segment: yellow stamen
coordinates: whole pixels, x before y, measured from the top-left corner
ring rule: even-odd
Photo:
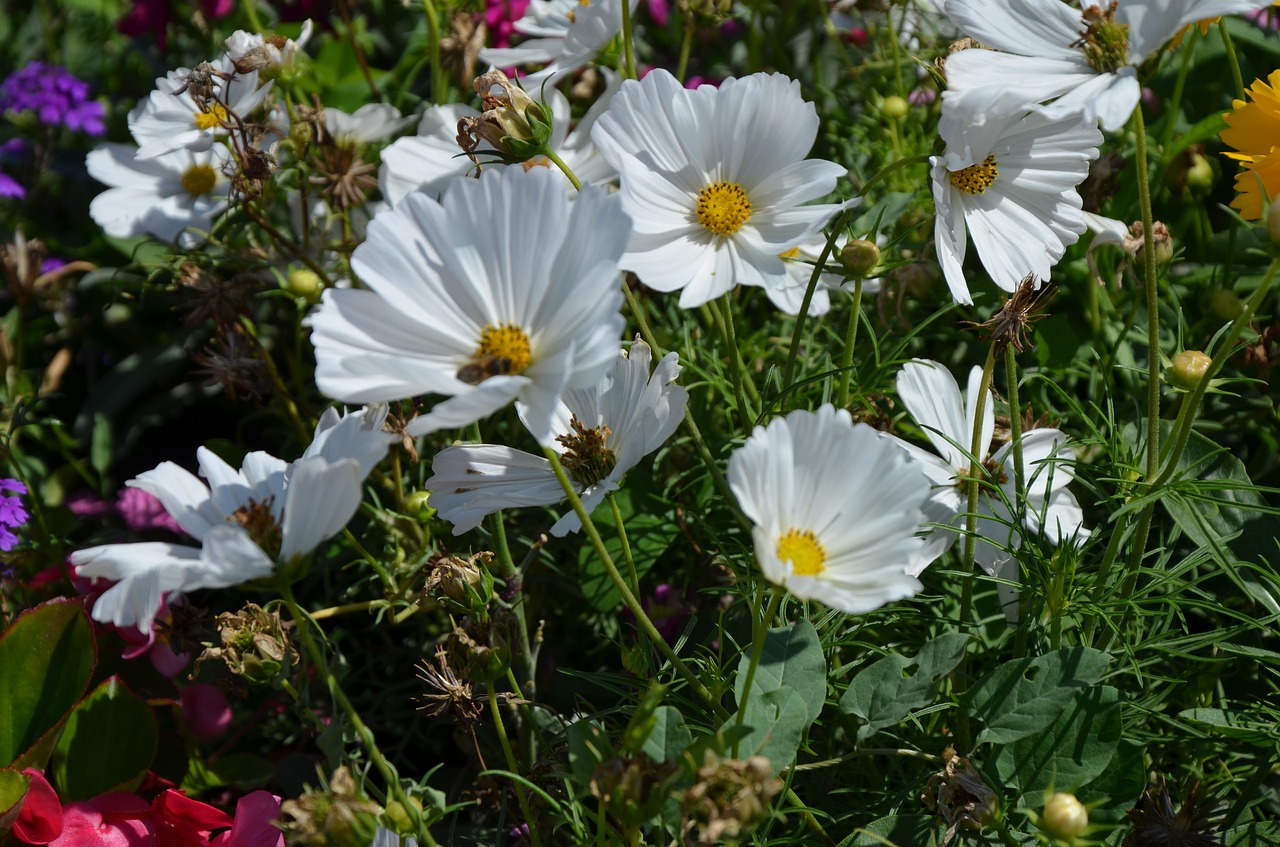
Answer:
[[[194,121],[198,129],[205,130],[225,125],[228,119],[228,115],[226,109],[220,104],[214,103],[209,106],[208,111],[198,112],[194,114]]]
[[[198,196],[210,193],[217,183],[217,175],[213,167],[207,164],[193,164],[185,170],[181,178],[182,187],[189,194]]]
[[[793,528],[784,533],[777,543],[777,555],[780,560],[791,562],[794,574],[801,576],[816,576],[824,570],[826,557],[825,551],[811,530],[801,530]]]
[[[950,172],[949,176],[952,184],[964,193],[972,195],[984,193],[999,177],[999,173],[994,155],[988,155],[980,165],[972,165],[961,170]]]
[[[531,364],[531,351],[529,338],[523,330],[513,325],[505,324],[498,327],[486,326],[482,332],[479,346],[471,360],[457,371],[457,378],[474,386],[492,376],[520,374]]]
[[[728,182],[718,182],[707,185],[699,192],[696,211],[699,222],[707,229],[718,235],[730,235],[737,232],[749,218],[752,212],[752,207],[745,190],[737,184]]]

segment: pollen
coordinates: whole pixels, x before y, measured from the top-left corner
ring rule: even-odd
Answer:
[[[206,130],[225,125],[228,119],[227,110],[220,104],[212,102],[206,110],[194,113],[194,122],[198,129]]]
[[[513,325],[504,324],[498,327],[486,326],[481,334],[480,343],[474,355],[457,373],[458,379],[469,384],[476,385],[492,376],[521,374],[531,363],[531,350],[529,338],[523,330]]]
[[[193,164],[184,171],[181,177],[181,184],[184,190],[191,195],[198,196],[210,193],[217,183],[217,175],[213,167],[208,164]]]
[[[561,460],[566,471],[574,480],[587,487],[607,478],[616,465],[616,454],[606,445],[612,430],[604,424],[589,429],[574,415],[570,422],[573,434],[557,436],[556,441],[566,448]]]
[[[749,218],[752,212],[752,206],[744,189],[739,184],[721,181],[707,185],[699,192],[696,209],[697,218],[706,229],[718,235],[731,235],[737,232]]]
[[[777,557],[783,561],[790,561],[795,575],[804,576],[817,576],[825,570],[826,552],[812,531],[792,528],[782,535],[777,544]]]
[[[282,532],[272,509],[274,495],[262,500],[250,500],[234,512],[227,520],[242,527],[254,542],[269,556],[275,559],[279,554],[282,538]]]
[[[982,194],[999,178],[999,173],[994,155],[988,155],[982,163],[949,173],[952,184],[961,191],[971,195]]]

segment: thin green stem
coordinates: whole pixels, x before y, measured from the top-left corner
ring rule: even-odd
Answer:
[[[1237,55],[1234,46],[1233,41],[1227,29],[1227,19],[1224,17],[1218,21],[1218,26],[1228,61],[1236,91],[1237,99],[1243,100],[1245,96],[1245,89]]]
[[[424,0],[424,14],[428,30],[428,42],[429,64],[431,79],[432,101],[436,104],[442,104],[444,96],[444,80],[441,63],[441,31],[437,11],[434,0]]]
[[[1200,34],[1198,25],[1193,25],[1182,47],[1182,58],[1171,99],[1168,105],[1160,142],[1162,151],[1166,150],[1171,143],[1190,66]]]
[[[624,63],[621,73],[624,79],[637,79],[634,53],[633,34],[631,10],[631,0],[621,0],[622,12],[622,32],[624,56]]]
[[[1143,273],[1148,315],[1148,419],[1147,423],[1146,476],[1148,480],[1154,479],[1158,473],[1159,450],[1160,388],[1159,324],[1159,304],[1154,251],[1153,217],[1150,192],[1145,123],[1140,102],[1133,113],[1137,143],[1136,158],[1140,207],[1143,226]]]
[[[552,468],[599,559],[640,628],[664,657],[686,681],[698,696],[710,707],[721,721],[728,716],[725,710],[684,661],[680,659],[657,630],[642,605],[626,583],[618,569],[565,471],[557,453],[545,446],[542,451],[551,464]]]
[[[488,702],[493,721],[509,770],[518,775],[519,768],[503,722],[494,686],[490,683],[488,693]],[[521,784],[513,780],[512,785],[534,847],[540,847],[541,843],[537,823]]]
[[[686,77],[693,39],[696,32],[696,21],[692,12],[686,12],[683,24],[683,35],[675,78],[683,85]]]
[[[605,497],[610,506],[631,580],[631,587],[638,597],[642,594],[632,551],[630,547],[623,517],[614,493],[612,492]]]
[[[732,305],[729,301],[730,294],[726,293],[720,300],[719,307],[721,319],[719,323],[725,336],[726,354],[729,361],[731,378],[741,426],[744,432],[748,432],[752,426],[753,416],[748,406],[743,386],[744,377],[742,373],[741,354],[738,348],[733,322]]]
[[[796,320],[788,355],[782,374],[781,390],[784,395],[791,386],[795,369],[795,365],[812,298],[826,263],[834,248],[834,244],[852,216],[854,210],[850,208],[843,211],[835,223],[811,274]]]
[[[970,399],[975,409],[970,451],[973,463],[969,469],[969,477],[965,480],[967,492],[967,509],[962,566],[964,574],[960,608],[960,622],[962,626],[969,626],[973,592],[974,554],[976,549],[978,508],[983,473],[982,462],[990,445],[981,443],[986,409],[986,398],[990,390],[995,360],[995,345],[989,348],[983,370],[977,396]]]
[[[394,593],[396,589],[395,583],[390,574],[378,558],[374,556],[368,551],[364,547],[350,530],[344,527],[343,532],[344,536],[366,563],[377,573],[387,592]]]
[[[581,191],[582,187],[582,183],[569,166],[548,146],[543,152],[546,157],[561,170],[571,183],[575,190]]]
[[[326,685],[335,702],[347,717],[375,767],[387,783],[388,793],[401,804],[422,844],[435,846],[435,842],[421,817],[418,807],[410,801],[394,767],[385,757],[378,746],[374,735],[364,722],[331,671],[322,653],[312,637],[310,629],[311,620],[300,607],[289,584],[282,581],[278,590],[295,626],[295,630],[316,674]]]
[[[303,422],[297,406],[292,399],[292,393],[285,384],[269,351],[259,338],[256,328],[251,319],[246,316],[241,319],[241,324],[258,349],[277,399],[284,409],[288,418],[303,445],[311,443],[312,434]]]
[[[1015,522],[1021,522],[1025,505],[1025,495],[1026,485],[1023,452],[1018,370],[1014,346],[1005,344],[1005,366],[1007,382],[1007,396],[1010,409],[1010,440],[1014,469],[1015,494],[1014,513]]]
[[[859,276],[855,281],[854,297],[843,349],[838,364],[840,375],[838,379],[837,408],[848,408],[851,390],[852,368],[853,353],[856,343],[861,314],[861,306],[864,280]]]
[[[753,634],[752,650],[744,682],[741,701],[737,705],[738,710],[735,725],[739,729],[744,725],[746,709],[770,624],[776,615],[785,596],[785,591],[780,587],[774,586],[768,607],[762,619],[757,618],[755,613],[758,609],[760,597],[759,593],[753,606],[752,622]],[[738,758],[738,740],[735,739],[732,754],[734,758]]]

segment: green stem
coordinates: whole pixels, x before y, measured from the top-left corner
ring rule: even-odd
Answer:
[[[435,3],[431,0],[424,0],[424,13],[428,30],[428,46],[432,96],[433,103],[439,104],[443,103],[444,91],[440,48],[441,42],[441,31]]]
[[[860,320],[864,278],[858,277],[855,281],[854,297],[845,340],[845,345],[838,364],[841,375],[839,379],[839,389],[836,404],[838,408],[848,408],[852,375],[852,361]]]
[[[984,366],[977,396],[970,401],[974,403],[975,412],[970,445],[971,465],[969,469],[969,477],[965,480],[967,492],[967,509],[962,568],[964,574],[960,610],[960,621],[962,626],[969,626],[973,589],[974,556],[977,538],[976,529],[978,516],[977,511],[983,473],[981,464],[985,458],[989,445],[981,443],[986,407],[986,399],[991,385],[995,359],[995,345],[989,348]]]
[[[683,85],[686,77],[693,38],[696,32],[696,22],[692,11],[686,13],[684,21],[682,40],[676,74],[677,79]]]
[[[637,79],[635,62],[630,0],[622,0],[622,33],[624,53],[624,64],[621,72],[624,79]]]
[[[1227,29],[1227,19],[1223,18],[1217,23],[1227,57],[1238,99],[1245,99],[1246,94],[1238,59],[1231,37]]]
[[[390,574],[378,559],[368,552],[350,530],[344,527],[343,532],[345,537],[364,561],[370,565],[378,575],[388,593],[395,593],[396,587]]]
[[[834,244],[852,216],[854,210],[849,208],[844,210],[832,228],[831,232],[813,269],[797,316],[786,363],[783,371],[781,383],[781,393],[785,395],[791,386],[801,339],[803,334],[812,298],[826,263],[834,248]]]
[[[733,323],[732,306],[729,300],[731,294],[727,293],[720,299],[719,308],[721,316],[720,324],[725,337],[726,353],[729,363],[732,383],[742,428],[744,432],[749,432],[754,419],[748,407],[744,391],[741,357],[737,344],[735,331]]]
[[[630,547],[623,517],[614,493],[612,492],[605,497],[610,506],[631,580],[631,587],[637,596],[641,595],[640,585],[632,551]]]
[[[286,415],[303,445],[309,444],[312,440],[312,434],[303,422],[297,406],[292,399],[292,394],[284,382],[269,351],[260,339],[252,320],[247,316],[242,318],[241,324],[258,349],[274,391],[275,397],[284,408]]]
[[[490,683],[488,693],[488,701],[496,732],[498,736],[509,770],[515,774],[519,773],[518,765],[505,728],[497,700],[494,686]],[[541,845],[538,827],[527,798],[521,785],[518,781],[513,781],[512,784],[533,845],[537,847]]]
[[[623,600],[634,616],[639,627],[694,691],[715,713],[721,721],[727,716],[725,710],[684,661],[679,658],[658,631],[618,570],[600,535],[566,473],[558,455],[554,450],[544,446],[543,451],[551,466],[598,557]]]
[[[582,187],[582,183],[569,166],[548,146],[543,152],[546,157],[561,170],[571,183],[575,190],[581,191]]]
[[[753,637],[752,650],[745,678],[741,701],[737,706],[738,710],[735,725],[739,730],[744,724],[746,709],[770,624],[776,616],[786,593],[781,587],[774,586],[768,607],[762,619],[758,619],[755,614],[758,610],[763,585],[753,605],[752,614]],[[735,739],[732,754],[733,758],[738,758],[738,740]]]
[[[1159,450],[1160,388],[1159,324],[1159,304],[1154,253],[1153,217],[1150,192],[1145,123],[1140,102],[1133,113],[1137,141],[1136,158],[1140,207],[1143,226],[1143,272],[1148,316],[1148,373],[1146,475],[1148,480],[1154,479],[1158,472]]]
[[[1166,150],[1171,143],[1190,66],[1200,34],[1198,25],[1193,24],[1185,42],[1182,47],[1182,59],[1172,96],[1167,108],[1167,115],[1161,135],[1161,147],[1162,151]]]
[[[1015,493],[1014,514],[1015,522],[1021,523],[1025,506],[1025,495],[1026,485],[1023,453],[1018,371],[1015,351],[1012,345],[1005,345],[1005,364],[1007,383],[1007,394],[1010,411],[1010,439],[1014,470]]]
[[[434,847],[436,843],[427,829],[417,806],[410,801],[394,767],[383,755],[372,732],[364,722],[332,673],[322,653],[311,636],[309,618],[299,605],[289,584],[283,581],[279,588],[281,597],[287,608],[305,652],[312,664],[315,672],[326,685],[335,702],[347,717],[374,765],[387,784],[389,794],[397,800],[409,816],[413,827],[421,843]]]

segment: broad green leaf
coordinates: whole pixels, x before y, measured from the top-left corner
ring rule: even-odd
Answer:
[[[21,804],[24,799],[30,784],[30,778],[16,769],[8,768],[0,768],[0,833],[4,833],[17,817],[21,809]]]
[[[1126,813],[1140,796],[1147,784],[1146,763],[1143,744],[1127,739],[1121,739],[1115,756],[1104,772],[1081,788],[1074,792],[1079,800],[1087,805],[1092,823],[1119,823],[1127,819]]]
[[[575,784],[583,791],[588,789],[598,766],[607,759],[614,755],[613,745],[604,730],[597,724],[589,720],[582,720],[568,727],[570,773]]]
[[[864,827],[860,827],[851,835],[839,843],[838,847],[934,847],[941,844],[945,827],[940,827],[935,816],[926,814],[909,814],[885,817],[874,821]]]
[[[119,678],[113,676],[100,684],[81,701],[72,712],[54,751],[53,772],[64,802],[86,800],[104,792],[132,790],[139,784],[152,764],[159,739],[155,716],[144,699],[126,687]]]
[[[655,563],[668,549],[678,533],[678,525],[661,505],[646,497],[640,507],[633,506],[641,496],[624,489],[615,494],[623,519],[637,574],[642,580]],[[621,604],[621,597],[597,555],[592,544],[586,541],[579,552],[579,572],[583,594],[593,608],[601,612],[614,612]],[[624,578],[629,574],[621,543],[610,508],[605,503],[593,513],[593,519],[609,553]]]
[[[89,622],[79,601],[54,600],[24,612],[0,637],[0,719],[0,764],[11,764],[64,719],[88,686],[96,660],[96,647]],[[40,755],[26,756],[19,766],[43,766],[48,753],[47,749]]]
[[[751,699],[768,692],[789,688],[802,698],[806,706],[809,724],[817,719],[822,709],[826,693],[826,664],[817,632],[808,620],[802,618],[793,625],[771,629],[766,635],[759,663],[753,679]],[[739,704],[743,701],[750,656],[748,651],[741,656],[735,680],[735,698]]]
[[[654,731],[659,719],[657,713],[666,691],[666,686],[656,682],[651,684],[645,696],[635,709],[623,733],[622,748],[624,754],[631,756],[638,754],[645,746],[647,740]]]
[[[692,734],[684,722],[684,718],[678,710],[671,706],[663,706],[654,711],[655,720],[652,730],[644,743],[642,750],[654,763],[672,762],[692,743]]]
[[[1115,757],[1121,737],[1120,692],[1108,686],[1096,686],[1077,693],[1052,724],[1013,743],[997,747],[991,764],[1003,785],[1017,789],[1024,802],[1037,804],[1046,790],[1073,791],[1083,788],[1106,770]]]
[[[1105,673],[1109,660],[1105,653],[1086,647],[1071,647],[1038,657],[1009,662],[975,684],[964,698],[972,715],[983,721],[985,728],[977,737],[974,745],[983,743],[1006,744],[1041,731],[1051,725],[1080,689],[1093,684]]]
[[[1234,827],[1223,834],[1221,841],[1222,847],[1273,847],[1280,842],[1280,823],[1270,821],[1251,823]]]
[[[967,634],[949,633],[929,641],[913,660],[892,652],[866,668],[855,677],[839,703],[840,710],[865,722],[858,730],[857,741],[865,740],[881,730],[898,724],[914,710],[928,706],[933,702],[937,682],[957,666],[963,656],[969,638]],[[908,676],[907,671],[914,666],[917,670]]]
[[[747,701],[743,722],[749,731],[737,744],[738,758],[745,759],[753,755],[761,755],[768,758],[776,773],[794,760],[804,732],[810,724],[809,707],[804,697],[790,687],[785,686],[766,692],[755,691]],[[737,723],[737,713],[730,716],[724,727],[727,732]]]

